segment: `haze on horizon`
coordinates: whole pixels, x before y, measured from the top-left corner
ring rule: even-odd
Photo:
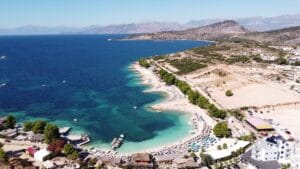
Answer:
[[[19,0],[0,0],[0,28],[12,28],[26,25],[45,26],[54,26],[83,27],[93,25],[102,25],[119,24],[136,23],[148,21],[163,21],[185,23],[191,20],[207,19],[212,18],[239,18],[259,16],[266,17],[276,16],[290,14],[297,14],[300,10],[300,1],[294,0],[274,0],[270,1],[250,0],[228,0],[224,1],[216,0],[205,1],[199,0],[138,0],[91,0],[87,1],[79,0],[51,0],[46,1],[32,0],[21,1]]]

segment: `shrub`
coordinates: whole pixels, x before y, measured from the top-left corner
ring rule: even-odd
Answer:
[[[34,125],[34,123],[32,122],[25,122],[24,125],[23,131],[28,132],[26,131],[31,131]]]
[[[52,152],[57,153],[55,154],[61,153],[62,149],[64,148],[65,142],[64,140],[57,140],[53,141],[49,144],[47,149]]]
[[[208,65],[203,64],[196,60],[187,58],[183,58],[185,59],[178,59],[170,60],[169,63],[173,66],[175,67],[180,71],[176,73],[180,74],[184,74],[189,73],[202,68],[206,67]]]
[[[229,128],[228,127],[227,123],[225,122],[220,122],[218,123],[214,126],[213,131],[215,135],[216,136],[221,138],[224,137],[229,137],[231,134],[231,132]]]
[[[16,120],[14,116],[10,115],[8,116],[7,116],[5,121],[3,125],[5,129],[11,128],[12,130],[14,128],[16,124]]]
[[[55,140],[56,140],[60,137],[59,130],[57,126],[52,124],[48,124],[45,126],[44,133],[45,141],[46,143],[50,143],[54,141]]]
[[[43,134],[41,133],[44,133],[44,129],[47,124],[47,122],[46,121],[38,120],[39,121],[35,121],[33,125],[32,130],[35,134],[39,133]]]
[[[150,67],[150,65],[146,59],[140,59],[139,61],[139,65],[143,67],[148,68]]]
[[[225,93],[225,95],[229,97],[233,96],[233,94],[231,90],[227,90]]]

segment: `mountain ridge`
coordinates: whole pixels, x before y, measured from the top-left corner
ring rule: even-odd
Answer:
[[[218,22],[213,24],[200,27],[196,28],[187,29],[182,31],[168,31],[155,33],[147,34],[136,35],[132,35],[125,39],[147,40],[151,39],[164,40],[186,40],[184,39],[193,40],[212,40],[216,39],[230,36],[234,36],[238,34],[244,34],[248,32],[248,30],[235,21],[231,20],[225,20],[227,21]]]

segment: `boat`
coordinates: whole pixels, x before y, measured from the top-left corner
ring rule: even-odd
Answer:
[[[63,134],[67,134],[71,129],[71,127],[61,127],[63,128],[59,128],[59,133],[65,135]]]
[[[114,138],[111,144],[112,145],[112,149],[115,150],[120,147],[122,146],[120,145],[122,145],[124,141],[124,136],[125,138],[124,134],[121,134],[118,138]]]
[[[75,118],[75,119],[72,120],[75,122],[79,121]]]
[[[1,56],[0,59],[6,59],[6,56]]]
[[[67,83],[67,81],[65,80],[63,80],[62,83]]]
[[[137,109],[137,106],[133,106],[134,109]]]
[[[112,142],[111,141],[111,145],[114,145],[116,143],[117,139],[118,138],[114,138]]]

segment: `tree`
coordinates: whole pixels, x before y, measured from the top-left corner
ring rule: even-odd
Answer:
[[[287,65],[288,63],[287,59],[284,58],[284,57],[280,57],[276,60],[277,64],[282,65]]]
[[[42,134],[44,131],[44,129],[47,124],[47,122],[45,121],[37,120],[39,121],[35,121],[33,126],[32,129],[32,130],[35,134],[40,133]]]
[[[31,131],[34,125],[34,123],[32,122],[25,122],[24,125],[23,131],[28,132],[26,131]]]
[[[222,146],[220,145],[218,145],[217,148],[218,150],[222,150]]]
[[[14,116],[10,115],[8,116],[7,117],[4,123],[4,128],[6,129],[10,128],[13,129],[14,128],[16,124],[16,120]]]
[[[64,153],[67,157],[71,159],[75,159],[79,157],[79,154],[78,153],[71,144],[65,144],[63,150]]]
[[[139,65],[145,67],[145,68],[149,68],[150,66],[150,65],[146,59],[139,59]]]
[[[52,141],[48,146],[47,150],[48,148],[48,150],[57,154],[61,153],[62,149],[64,148],[65,142],[65,141],[60,139],[58,140]]]
[[[65,144],[63,150],[64,154],[68,156],[69,155],[73,153],[73,151],[75,151],[74,147],[70,144]]]
[[[214,134],[218,137],[229,137],[231,134],[231,132],[229,128],[228,127],[227,123],[225,122],[220,122],[216,124],[213,129]]]
[[[204,165],[208,166],[213,164],[213,160],[211,156],[203,153],[201,153],[200,156],[202,161]]]
[[[227,149],[228,148],[226,143],[223,144],[223,149]]]
[[[0,149],[0,161],[5,163],[8,162],[8,157],[6,152],[1,148]]]
[[[77,159],[79,156],[78,152],[77,151],[73,151],[69,156],[68,154],[68,158],[72,159],[73,160]]]
[[[60,137],[59,132],[59,130],[57,126],[52,124],[48,124],[45,126],[44,133],[45,137],[44,135],[45,141],[47,143],[49,143],[53,141],[58,139]]]
[[[225,95],[229,97],[233,96],[233,94],[231,90],[227,90],[225,93]]]

